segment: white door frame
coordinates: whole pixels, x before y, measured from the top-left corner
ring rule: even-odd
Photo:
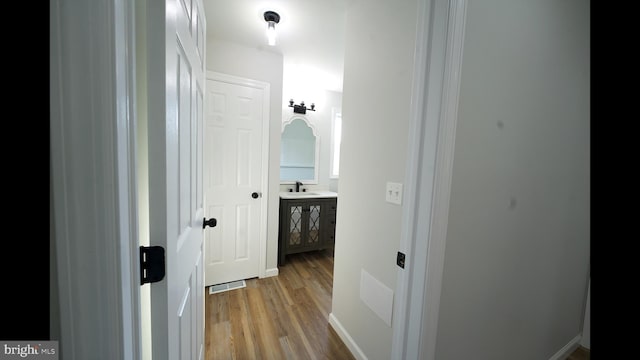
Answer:
[[[405,191],[416,196],[407,198],[403,205],[402,231],[399,251],[406,253],[405,270],[398,271],[394,311],[394,323],[391,355],[393,359],[434,359],[447,227],[455,135],[466,12],[466,0],[419,0],[415,55],[413,76],[408,155],[405,179]]]
[[[140,343],[139,262],[138,252],[135,125],[135,35],[134,2],[130,0],[106,0],[82,2],[63,0],[50,0],[50,175],[54,229],[49,238],[55,246],[57,268],[60,339],[59,346],[62,358],[75,360],[99,357],[133,360],[141,357]]]
[[[269,141],[270,109],[270,84],[265,82],[207,70],[206,73],[206,80],[211,80],[261,89],[263,94],[262,103],[263,101],[262,120],[263,118],[262,136],[261,163],[262,167],[261,178],[261,193],[263,194],[260,208],[261,218],[259,232],[259,241],[260,245],[259,254],[259,278],[263,278],[267,276],[267,250],[266,252],[267,244],[268,205],[269,181],[268,177],[269,173]],[[206,198],[207,194],[204,194],[205,198],[205,215],[206,213],[206,205],[208,202]],[[203,127],[206,132],[206,113],[205,116],[205,122]],[[206,154],[203,154],[203,161],[207,161]],[[207,95],[205,93],[205,104],[207,104]]]

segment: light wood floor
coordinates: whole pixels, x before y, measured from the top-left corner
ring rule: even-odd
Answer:
[[[580,346],[565,360],[590,360],[590,351],[587,349]]]
[[[324,251],[288,255],[285,265],[279,268],[279,276],[260,279],[246,279],[246,288],[232,290],[212,295],[206,294],[205,307],[206,318],[205,333],[206,359],[278,359],[355,359],[328,323],[328,316],[331,311],[333,272],[333,257]]]

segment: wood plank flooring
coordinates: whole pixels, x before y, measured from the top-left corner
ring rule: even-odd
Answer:
[[[587,349],[581,346],[580,346],[565,360],[589,360],[590,358],[590,350]]]
[[[328,316],[331,311],[333,272],[333,258],[328,250],[287,255],[286,265],[279,267],[279,276],[260,279],[246,279],[246,288],[232,290],[210,295],[206,293],[205,308],[205,351],[206,359],[278,359],[328,359],[337,360],[354,358],[328,322]]]

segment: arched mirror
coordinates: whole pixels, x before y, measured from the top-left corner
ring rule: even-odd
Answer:
[[[300,181],[306,184],[317,184],[318,178],[319,140],[315,129],[304,116],[294,116],[288,121],[284,122],[281,137],[280,180],[281,184],[291,184]]]

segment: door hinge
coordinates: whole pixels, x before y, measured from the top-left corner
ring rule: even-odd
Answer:
[[[397,265],[402,268],[404,269],[405,265],[405,254],[401,252],[398,252],[397,255]]]
[[[141,285],[148,283],[161,281],[165,276],[165,249],[160,246],[149,246],[151,247],[140,246],[140,265]]]

